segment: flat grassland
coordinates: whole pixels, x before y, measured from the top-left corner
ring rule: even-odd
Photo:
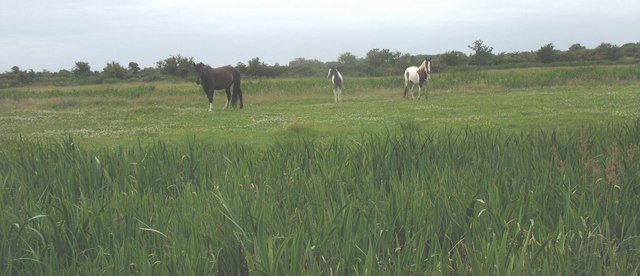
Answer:
[[[212,143],[238,142],[263,146],[291,139],[332,139],[337,136],[347,138],[357,137],[364,132],[397,132],[403,128],[434,131],[450,128],[467,128],[499,129],[516,132],[533,128],[552,129],[576,129],[589,125],[623,122],[640,118],[639,66],[617,67],[540,68],[512,70],[459,72],[433,75],[428,100],[407,100],[402,98],[403,81],[401,77],[372,78],[349,78],[346,73],[344,102],[335,105],[329,83],[325,78],[305,79],[243,79],[242,87],[246,103],[244,110],[223,110],[225,99],[223,90],[215,93],[215,112],[208,114],[206,97],[195,83],[134,83],[68,87],[47,86],[0,90],[0,138],[59,139],[69,137],[91,145],[122,145],[142,141],[180,141],[187,137]]]
[[[638,275],[640,269],[640,91],[640,65],[455,72],[433,75],[428,100],[402,99],[402,78],[350,78],[345,74],[344,102],[335,105],[327,79],[244,79],[245,109],[223,110],[223,93],[216,93],[215,112],[209,113],[205,95],[195,83],[128,83],[70,87],[38,86],[0,90],[0,274],[6,275],[444,275]]]

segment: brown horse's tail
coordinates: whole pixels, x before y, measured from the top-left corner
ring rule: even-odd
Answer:
[[[232,68],[233,78],[233,90],[232,94],[231,105],[234,107],[236,107],[238,103],[238,99],[240,102],[240,108],[243,108],[243,100],[242,93],[240,85],[240,75],[239,71],[235,68]]]

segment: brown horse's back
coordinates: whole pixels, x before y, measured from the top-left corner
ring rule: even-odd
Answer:
[[[218,89],[223,89],[227,88],[232,84],[234,83],[234,72],[232,72],[236,69],[230,66],[226,66],[224,67],[216,68],[212,68],[210,72],[212,76],[215,81],[213,84],[213,88],[217,90]]]

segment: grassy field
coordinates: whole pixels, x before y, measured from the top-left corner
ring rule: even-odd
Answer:
[[[216,101],[216,111],[208,114],[206,97],[194,83],[138,83],[69,87],[30,87],[0,90],[0,204],[0,273],[11,275],[181,275],[248,275],[401,275],[424,274],[526,275],[589,274],[632,275],[640,273],[640,129],[640,66],[606,66],[461,72],[434,75],[429,100],[402,100],[401,78],[346,78],[344,102],[335,105],[327,79],[245,79],[245,110],[222,110],[223,101]]]
[[[216,112],[206,113],[208,105],[205,95],[195,83],[138,83],[69,87],[30,87],[0,91],[0,138],[22,138],[61,139],[70,136],[79,142],[95,145],[124,145],[136,142],[179,141],[189,137],[212,143],[241,142],[265,146],[277,141],[302,138],[331,139],[336,136],[348,138],[357,137],[363,132],[397,131],[404,127],[429,131],[451,128],[479,127],[517,131],[538,128],[576,129],[589,125],[628,121],[639,117],[640,87],[638,81],[640,70],[637,66],[605,67],[534,69],[448,73],[433,76],[429,100],[413,101],[402,99],[402,78],[346,78],[344,103],[336,105],[327,80],[323,78],[309,79],[245,80],[243,84],[246,103],[244,110],[223,110],[224,93],[216,93]]]

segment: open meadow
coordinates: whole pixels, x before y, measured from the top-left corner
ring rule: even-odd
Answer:
[[[215,92],[215,112],[207,113],[208,102],[200,87],[193,82],[175,83],[135,83],[92,85],[63,87],[49,86],[0,90],[0,138],[19,138],[51,140],[71,137],[84,144],[109,146],[162,141],[170,143],[191,138],[213,144],[236,142],[265,146],[278,142],[303,138],[324,140],[359,137],[363,132],[397,132],[403,129],[430,131],[465,127],[503,130],[514,132],[536,128],[562,130],[629,121],[640,117],[638,80],[640,73],[638,66],[613,67],[541,68],[515,70],[458,72],[433,75],[429,100],[411,101],[402,98],[402,77],[366,78],[351,79],[346,74],[344,102],[335,105],[329,82],[326,78],[304,79],[249,79],[242,82],[246,104],[244,110],[224,110],[224,91]]]
[[[224,110],[224,91],[215,91],[215,112],[209,112],[205,94],[194,82],[126,83],[74,86],[32,86],[0,90],[0,275],[150,275],[262,274],[267,275],[391,275],[436,274],[514,275],[588,274],[636,275],[640,271],[640,119],[640,65],[542,68],[451,72],[432,75],[428,100],[402,99],[402,77],[350,78],[346,72],[342,103],[335,104],[327,78],[273,79],[242,79],[245,108]]]

